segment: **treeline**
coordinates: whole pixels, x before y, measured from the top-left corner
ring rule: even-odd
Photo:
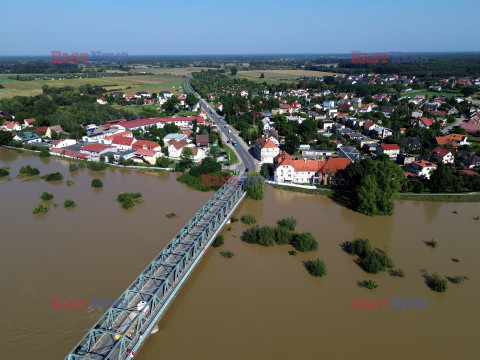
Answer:
[[[395,74],[425,78],[438,77],[447,77],[454,76],[458,77],[477,76],[480,74],[479,54],[426,54],[428,58],[427,63],[394,63],[390,62],[385,64],[352,63],[351,57],[344,59],[337,59],[338,66],[334,68],[325,65],[307,64],[306,70],[329,71],[334,71],[339,73],[358,74],[366,73]]]
[[[41,74],[70,73],[78,73],[83,71],[81,67],[77,64],[56,64],[46,61],[12,61],[8,62],[0,62],[0,73],[25,74],[30,74],[37,73]]]

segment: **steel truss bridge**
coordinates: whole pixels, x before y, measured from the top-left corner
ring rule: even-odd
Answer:
[[[180,231],[132,283],[64,359],[69,360],[85,359],[100,360],[122,360],[133,357],[146,340],[176,295],[187,278],[204,254],[218,233],[245,195],[244,186],[246,174],[239,178],[232,178],[223,186],[214,195]],[[138,311],[137,306],[142,301],[147,302],[144,308],[150,311]],[[131,330],[127,333],[122,325],[127,322]]]

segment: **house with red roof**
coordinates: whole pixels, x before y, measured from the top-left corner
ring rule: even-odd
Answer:
[[[45,126],[41,126],[39,127],[38,127],[34,129],[36,132],[40,134],[40,133],[44,133],[49,129]]]
[[[32,127],[33,125],[36,121],[36,119],[34,118],[27,118],[29,119],[24,119],[23,127],[25,128],[28,127]]]
[[[114,135],[111,141],[111,145],[116,147],[121,151],[126,150],[130,150],[132,149],[133,145],[137,140],[133,137],[124,136],[120,135]]]
[[[256,140],[254,146],[254,152],[256,156],[261,162],[266,163],[273,163],[275,157],[279,154],[280,150],[277,144],[272,140],[268,137],[264,135]]]
[[[382,154],[386,155],[391,159],[395,161],[400,152],[400,146],[397,144],[379,144],[376,149],[376,154],[378,155],[382,155]]]
[[[454,147],[464,146],[465,145],[470,145],[467,141],[467,135],[457,134],[450,134],[448,135],[439,137],[435,137],[436,141],[439,146],[450,145]]]
[[[374,129],[375,125],[376,124],[370,121],[368,122],[366,122],[363,126],[364,130],[368,131],[372,131]]]
[[[153,164],[152,165],[156,163],[156,159],[163,155],[160,152],[141,148],[137,150],[136,151],[134,155],[133,160],[137,162],[141,162],[149,164]]]
[[[427,129],[431,126],[432,126],[435,120],[425,117],[423,117],[418,120],[418,124],[420,127],[427,128]]]
[[[429,179],[432,173],[437,167],[437,165],[431,162],[423,160],[416,160],[405,166],[405,171],[408,172],[412,173],[416,176],[417,176]]]
[[[156,152],[161,151],[161,147],[160,144],[157,143],[152,141],[144,140],[138,140],[133,143],[132,147],[136,150],[140,149],[156,151]]]
[[[10,131],[20,131],[22,128],[19,122],[13,121],[5,121],[1,127],[0,125],[0,130],[12,132]]]
[[[101,155],[107,152],[117,152],[117,148],[115,146],[105,145],[97,143],[90,143],[92,144],[87,144],[81,147],[79,152],[82,153],[86,154],[88,159],[94,161],[99,161]]]
[[[454,157],[451,151],[447,149],[440,147],[436,147],[433,151],[432,149],[431,155],[432,159],[439,162],[443,162],[445,164],[449,164],[454,163]]]
[[[274,163],[275,171],[274,180],[279,183],[295,183],[299,184],[310,183],[318,183],[324,185],[333,184],[337,184],[343,180],[340,171],[346,168],[351,162],[349,159],[343,158],[331,158],[327,160],[309,160],[305,159],[295,160],[285,151],[281,151],[274,159]]]

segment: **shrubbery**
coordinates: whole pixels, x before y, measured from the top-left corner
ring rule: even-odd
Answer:
[[[102,171],[106,169],[107,165],[106,163],[102,162],[89,161],[88,163],[87,161],[87,167],[89,170],[96,171]]]
[[[367,272],[370,273],[375,274],[388,268],[393,268],[393,263],[391,259],[384,253],[378,250],[372,250],[368,239],[357,239],[351,242],[346,242],[343,246],[346,252],[352,255],[356,255],[360,257],[359,265]]]
[[[441,279],[438,274],[428,275],[427,273],[426,278],[427,285],[434,291],[439,292],[445,292],[447,289],[447,282],[445,279]]]
[[[249,225],[253,224],[257,222],[257,218],[252,214],[246,214],[241,217],[241,221],[246,224]]]
[[[291,244],[292,238],[293,238],[293,234],[284,227],[280,226],[279,226],[275,228],[276,234],[276,240],[277,244]]]
[[[0,177],[7,176],[10,174],[10,169],[7,167],[0,167]]]
[[[40,151],[39,156],[40,157],[49,157],[50,155],[49,149],[47,147],[43,147],[43,145]]]
[[[75,171],[82,168],[84,168],[87,166],[83,163],[70,163],[69,166],[69,171]]]
[[[313,276],[318,277],[326,275],[326,270],[325,263],[321,260],[318,257],[317,259],[311,260],[307,262],[306,267],[309,273]]]
[[[279,225],[291,231],[294,231],[297,225],[297,221],[296,219],[292,217],[287,217],[289,218],[283,218],[283,219],[279,221]]]
[[[40,203],[36,205],[32,208],[32,213],[35,214],[41,214],[45,213],[49,211],[49,207],[46,205],[42,203]]]
[[[58,181],[63,179],[63,177],[61,173],[59,172],[54,173],[48,174],[42,177],[47,181]]]
[[[222,245],[223,243],[224,245],[224,239],[223,235],[218,235],[215,239],[212,244],[213,247],[216,248]]]
[[[258,244],[264,246],[273,246],[275,243],[275,230],[273,227],[265,226],[261,227],[255,226],[245,231],[241,238],[245,242],[253,244]]]
[[[130,193],[122,192],[124,193],[119,193],[117,197],[117,201],[119,201],[124,209],[129,209],[134,207],[135,203],[135,202],[139,202],[141,198],[141,193]]]
[[[72,200],[70,199],[68,199],[64,201],[64,207],[67,208],[71,208],[76,207],[76,203]]]
[[[94,178],[91,183],[91,187],[95,188],[99,188],[103,187],[103,183],[100,179],[96,178]]]
[[[19,173],[21,175],[35,176],[40,174],[40,171],[36,168],[29,165],[25,165],[20,168]]]
[[[255,172],[249,172],[246,179],[245,188],[246,194],[248,198],[256,200],[260,200],[263,199],[264,195],[264,189],[263,187],[264,181],[262,177],[259,173]]]
[[[49,193],[48,193],[44,191],[41,195],[42,196],[40,196],[42,200],[46,201],[51,200],[54,196],[53,194]]]
[[[310,232],[304,232],[300,234],[294,234],[293,238],[291,242],[295,249],[301,252],[309,251],[313,251],[318,249],[318,243]]]

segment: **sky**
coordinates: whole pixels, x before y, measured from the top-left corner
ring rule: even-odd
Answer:
[[[338,0],[334,1],[314,0],[255,0],[234,1],[230,0],[161,0],[147,1],[105,0],[41,0],[1,0],[2,28],[0,35],[0,55],[50,55],[51,51],[72,52],[126,52],[130,55],[178,55],[245,54],[348,53],[352,51],[373,52],[403,51],[408,52],[437,52],[480,51],[480,0],[474,0]]]

